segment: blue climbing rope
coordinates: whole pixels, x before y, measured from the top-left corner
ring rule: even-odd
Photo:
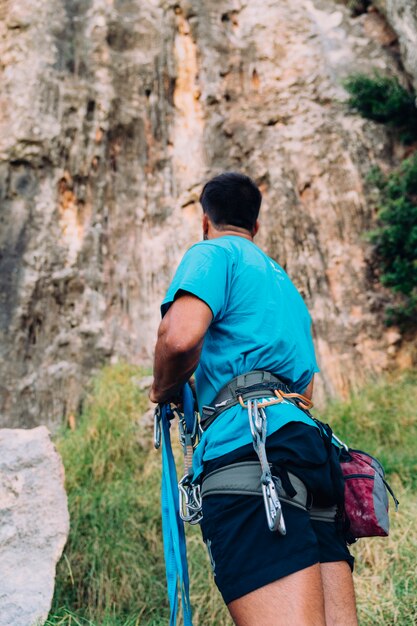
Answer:
[[[170,607],[170,626],[176,626],[178,609],[178,591],[180,591],[182,606],[184,626],[192,626],[192,614],[189,596],[189,579],[184,525],[179,513],[179,502],[177,476],[176,468],[170,440],[170,423],[174,415],[169,404],[165,404],[160,407],[160,421],[162,437],[162,486],[161,493],[162,515],[162,524],[164,551],[168,595]],[[184,418],[188,429],[191,433],[194,426],[194,400],[190,387],[185,385],[183,395]]]

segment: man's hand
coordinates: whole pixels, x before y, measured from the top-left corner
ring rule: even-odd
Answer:
[[[151,401],[155,403],[170,402],[180,392],[181,388],[194,372],[198,364],[205,335],[212,320],[212,312],[208,305],[197,297],[187,293],[182,293],[173,303],[161,322],[158,331],[158,337],[155,349],[154,368],[154,380],[149,396]]]
[[[196,387],[196,383],[195,378],[193,375],[188,381],[188,383],[190,387],[195,401],[197,400]]]
[[[157,404],[161,402],[163,400],[159,400],[157,394],[156,390],[154,390],[153,384],[152,386],[149,393],[149,398],[151,402]],[[178,404],[177,398],[172,397],[168,400],[164,401],[167,402],[171,403],[171,402],[177,406]]]

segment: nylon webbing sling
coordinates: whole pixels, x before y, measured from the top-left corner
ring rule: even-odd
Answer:
[[[169,404],[165,404],[158,407],[155,413],[155,447],[158,447],[162,439],[162,478],[161,495],[163,539],[166,570],[167,587],[170,607],[170,626],[175,626],[177,621],[178,607],[178,593],[180,589],[182,605],[184,626],[192,626],[192,614],[189,596],[189,581],[184,524],[180,516],[179,505],[177,475],[170,437],[170,422],[174,415]],[[193,402],[191,389],[186,385],[183,393],[184,419],[187,429],[191,433],[195,430]]]

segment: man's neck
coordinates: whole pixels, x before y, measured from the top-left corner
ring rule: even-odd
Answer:
[[[208,235],[208,239],[213,239],[218,238],[224,236],[230,236],[230,235],[242,237],[251,241],[253,241],[253,235],[246,229],[238,227],[232,227],[228,226],[227,228],[220,230],[216,229],[212,227]]]

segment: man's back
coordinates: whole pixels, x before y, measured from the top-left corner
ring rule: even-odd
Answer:
[[[197,388],[200,407],[211,402],[220,389],[231,379],[236,376],[255,369],[263,369],[278,375],[296,390],[302,392],[317,369],[310,332],[311,318],[300,295],[283,269],[256,246],[253,242],[238,236],[231,235],[198,243],[187,252],[179,268],[162,306],[163,310],[173,301],[178,290],[188,291],[208,304],[214,316],[205,338],[199,366],[196,371]]]

